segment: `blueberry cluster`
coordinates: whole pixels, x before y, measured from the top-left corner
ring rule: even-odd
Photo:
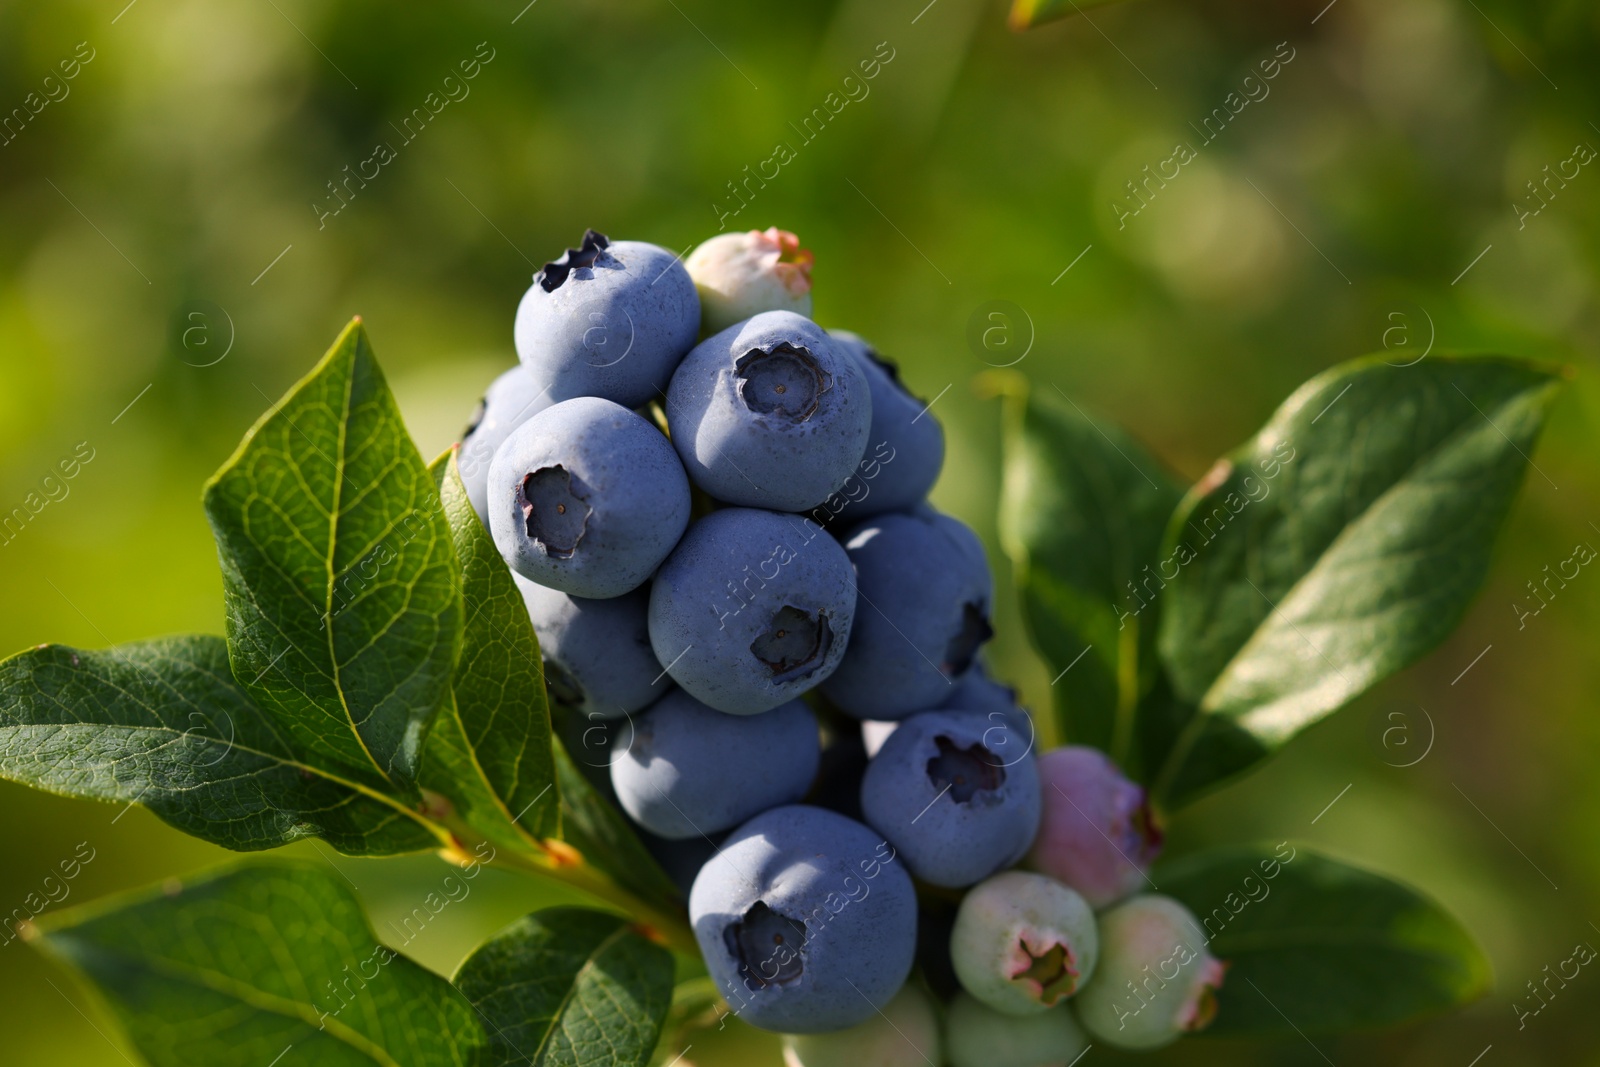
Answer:
[[[1091,1035],[1122,1048],[1155,1047],[1205,1023],[1221,973],[1192,917],[1173,900],[1138,893],[1160,842],[1142,791],[1096,750],[1067,747],[1036,757],[1032,722],[1012,690],[988,678],[979,655],[991,632],[992,577],[978,536],[925,501],[944,463],[943,429],[863,339],[811,320],[810,257],[792,234],[774,230],[715,236],[683,261],[655,244],[611,240],[594,231],[538,273],[519,307],[514,331],[520,365],[493,382],[457,456],[469,496],[518,581],[541,645],[549,691],[569,723],[618,725],[604,783],[667,869],[680,871],[704,961],[731,1011],[757,1027],[784,1033],[791,1065],[948,1063],[1027,1067],[1073,1060]]]

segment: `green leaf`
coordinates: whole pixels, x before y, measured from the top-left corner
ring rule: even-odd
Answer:
[[[551,744],[551,725],[539,648],[524,601],[504,561],[470,504],[452,452],[442,457],[430,468],[439,481],[441,497],[456,555],[461,564],[464,612],[462,651],[453,682],[453,699],[441,712],[426,740],[420,784],[447,797],[465,822],[494,843],[527,852],[536,841],[559,834],[560,809]]]
[[[222,846],[243,851],[275,847],[306,836],[319,836],[349,854],[389,854],[438,846],[442,838],[410,808],[376,790],[305,761],[271,719],[233,680],[224,639],[212,636],[166,638],[100,651],[83,651],[57,645],[40,646],[0,662],[0,776],[49,791],[79,797],[143,805],[174,827]]]
[[[1064,737],[1105,750],[1131,771],[1134,709],[1155,680],[1153,579],[1149,575],[1181,488],[1146,450],[1121,430],[1096,424],[1062,392],[1039,389],[1008,397],[1003,486],[1000,514],[1001,537],[1015,565],[1024,614],[1033,642],[1050,665]]]
[[[674,903],[681,899],[676,886],[646,849],[617,807],[596,791],[557,739],[553,744],[558,788],[561,798],[562,838],[580,851],[586,860],[631,893],[653,902]]]
[[[575,907],[560,907],[531,914],[495,936],[471,955],[454,978],[455,984],[486,1020],[491,1042],[482,1067],[518,1064],[534,1067],[646,1067],[672,999],[674,968],[671,953],[641,936],[621,916]]]
[[[1014,0],[1008,19],[1011,28],[1018,31],[1031,28],[1044,23],[1081,14],[1084,10],[1107,6],[1121,0]]]
[[[1188,495],[1173,518],[1158,570],[1171,581],[1163,596],[1160,648],[1178,697],[1200,709],[1174,741],[1161,779],[1168,794],[1182,799],[1254,761],[1437,645],[1457,625],[1484,579],[1495,539],[1505,519],[1560,381],[1555,369],[1508,358],[1435,357],[1404,368],[1370,356],[1333,368],[1300,388],[1252,440],[1223,460]],[[1197,752],[1200,772],[1182,765]]]
[[[479,1063],[486,1041],[472,1006],[449,983],[378,943],[345,881],[325,869],[303,865],[252,866],[172,884],[163,889],[59,914],[38,924],[45,936],[38,943],[91,978],[144,1058],[155,1067],[213,1067],[218,1064],[314,1063],[326,1067],[462,1067]]]
[[[1463,1005],[1487,992],[1493,979],[1486,956],[1457,921],[1439,905],[1407,886],[1304,849],[1287,845],[1231,847],[1204,852],[1158,868],[1153,875],[1162,892],[1183,902],[1201,922],[1212,954],[1228,963],[1215,1022],[1201,1035],[1223,1037],[1296,1037],[1296,1029],[1305,1033],[1333,1033],[1393,1025]]]
[[[300,749],[372,785],[411,797],[424,731],[447,698],[461,633],[460,574],[435,486],[406,431],[358,319],[347,328],[319,364],[253,427],[230,460],[207,484],[204,500],[223,568],[230,652],[235,675]]]

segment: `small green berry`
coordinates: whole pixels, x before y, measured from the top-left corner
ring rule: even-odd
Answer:
[[[1171,898],[1149,894],[1131,898],[1099,916],[1102,956],[1097,974],[1077,999],[1078,1017],[1091,1035],[1109,1045],[1130,1050],[1155,1049],[1171,1043],[1185,1033],[1200,1030],[1213,1020],[1217,1007],[1215,992],[1222,983],[1225,966],[1208,952],[1202,928],[1189,910]]]
[[[842,1030],[813,1034],[784,1036],[784,1056],[786,1067],[921,1067],[942,1062],[939,1029],[934,1006],[929,996],[913,983],[908,983],[882,1010],[862,1023]]]
[[[1089,1045],[1068,1004],[1059,1004],[1042,1012],[1022,1018],[997,1012],[963,992],[949,1004],[946,1022],[946,1047],[951,1067],[1064,1067],[1077,1059]]]
[[[962,901],[951,936],[951,958],[958,978],[967,992],[988,1006],[1005,1014],[1021,1016],[1043,1012],[1076,992],[1093,975],[1099,953],[1099,940],[1092,910],[1078,893],[1041,874],[1008,870],[977,885]]]

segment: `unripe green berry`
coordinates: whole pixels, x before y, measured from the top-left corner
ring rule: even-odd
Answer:
[[[949,1005],[946,1022],[946,1049],[951,1067],[1065,1067],[1081,1055],[1089,1043],[1065,1003],[1023,1018],[997,1012],[965,993],[960,993]]]
[[[1099,915],[1102,956],[1094,979],[1076,1000],[1079,1019],[1092,1036],[1112,1046],[1130,1050],[1156,1049],[1209,1024],[1216,1013],[1215,990],[1221,986],[1225,965],[1207,952],[1205,934],[1194,916],[1183,905],[1168,897],[1150,894],[1133,897]]]
[[[951,936],[951,957],[958,979],[970,995],[999,1012],[1019,1016],[1043,1012],[1076,992],[1094,973],[1099,952],[1099,940],[1092,910],[1078,893],[1041,874],[1008,870],[974,886],[961,903]]]
[[[786,1067],[924,1067],[942,1062],[940,1034],[934,1005],[927,993],[913,983],[908,983],[881,1011],[860,1024],[839,1031],[784,1036],[784,1058]]]

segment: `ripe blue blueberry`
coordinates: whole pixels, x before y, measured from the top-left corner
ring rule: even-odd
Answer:
[[[993,635],[989,623],[992,581],[981,543],[970,529],[953,518],[925,509],[917,513],[885,515],[854,527],[844,537],[845,548],[856,568],[860,599],[855,632],[843,661],[824,687],[824,693],[844,711],[858,718],[895,719],[936,706],[953,697],[953,686],[970,670],[980,646]]]
[[[883,359],[871,345],[851,332],[829,331],[837,346],[853,355],[862,369],[870,388],[872,415],[868,447],[858,470],[840,491],[846,500],[838,515],[842,521],[850,523],[888,512],[908,509],[924,499],[937,480],[943,464],[945,448],[943,429],[924,403],[912,396],[900,381],[896,365]]]
[[[954,708],[979,712],[986,714],[998,712],[1009,717],[1019,712],[1026,716],[1026,710],[1019,705],[1017,689],[991,679],[983,660],[977,660],[972,667],[950,691],[948,698],[939,707],[944,708]]]
[[[698,519],[660,569],[650,591],[649,632],[656,656],[680,687],[714,709],[731,714],[757,714],[799,696],[832,673],[846,653],[857,606],[850,559],[830,535],[801,517],[753,509],[727,508]]]
[[[951,689],[950,697],[934,710],[979,716],[984,720],[984,744],[1006,764],[1031,753],[1037,736],[1029,712],[1018,703],[1015,689],[989,679],[980,661]],[[860,727],[867,755],[873,758],[898,725],[898,721],[864,720]]]
[[[785,310],[809,317],[811,313],[811,284],[812,252],[800,247],[799,237],[789,232],[771,228],[765,231],[720,234],[699,245],[685,260],[685,267],[696,285],[702,312],[702,333],[710,335],[767,310]]]
[[[643,584],[672,549],[687,526],[690,513],[689,485],[674,451],[659,430],[629,409],[597,397],[559,402],[523,424],[500,446],[490,470],[488,501],[491,534],[509,565],[528,579],[577,596],[597,598],[617,597]]]
[[[984,744],[1007,765],[1035,752],[1036,731],[1029,712],[1017,702],[1017,690],[989,678],[980,661],[958,681],[949,697],[938,709],[980,716],[984,722]]]
[[[1102,957],[1098,972],[1077,999],[1077,1016],[1090,1035],[1114,1047],[1130,1050],[1155,1050],[1211,1023],[1217,1010],[1216,990],[1221,987],[1225,966],[1207,952],[1207,937],[1189,909],[1171,898],[1149,894],[1132,897],[1098,916]]]
[[[520,364],[498,376],[488,388],[462,439],[457,458],[458,467],[470,502],[484,525],[488,526],[487,493],[489,469],[495,453],[506,438],[519,426],[554,403],[547,391],[536,387],[526,370]]]
[[[1025,1018],[998,1012],[963,992],[950,1001],[946,1020],[946,1047],[951,1067],[1066,1067],[1077,1062],[1090,1044],[1065,1003]]]
[[[819,765],[820,743],[816,717],[802,701],[791,701],[758,716],[734,716],[712,709],[680,690],[668,694],[636,720],[632,744],[611,766],[612,782],[622,808],[642,827],[668,840],[701,837],[735,826],[764,811],[800,800],[811,786]]]
[[[1029,856],[1032,866],[1080,892],[1095,908],[1103,908],[1147,885],[1145,871],[1160,853],[1163,837],[1141,786],[1127,779],[1104,753],[1086,746],[1066,746],[1040,756],[1038,762],[1043,808],[1040,830]]]
[[[880,1013],[853,1027],[833,1032],[803,1035],[786,1035],[784,1042],[784,1067],[922,1067],[943,1062],[938,1020],[932,998],[914,982],[908,982]]]
[[[1094,914],[1086,901],[1074,891],[1045,876],[1030,872],[1008,871],[988,879],[968,893],[960,905],[950,939],[951,957],[959,981],[967,992],[996,1011],[1018,1016],[1042,1013],[1092,984],[1102,952]]]
[[[823,809],[794,804],[764,812],[734,832],[696,878],[689,900],[689,914],[708,972],[735,1014],[758,1028],[785,1033],[815,1033],[847,1028],[871,1018],[900,991],[910,971],[915,952],[917,903],[912,883],[891,846],[863,825]]]
[[[518,307],[514,330],[516,349],[534,384],[557,401],[596,395],[634,409],[647,403],[664,390],[677,364],[694,344],[699,330],[700,308],[693,281],[672,252],[650,243],[610,240],[590,229],[579,246],[539,270]]]
[[[648,591],[642,588],[608,599],[580,598],[533,582],[513,572],[534,628],[544,660],[546,683],[552,697],[589,718],[616,718],[644,709],[664,695],[672,684],[651,650],[648,633]]]
[[[667,393],[666,412],[673,441],[693,482],[711,496],[725,503],[783,511],[803,511],[825,501],[855,470],[866,449],[872,414],[870,388],[854,357],[838,349],[826,333],[807,318],[784,310],[762,313],[713,335],[690,352],[673,376]]]
[[[971,713],[929,712],[905,719],[870,763],[862,782],[862,808],[868,823],[892,843],[914,875],[937,886],[954,887],[968,886],[1019,860],[1026,852],[1038,827],[1040,800],[1038,781],[1031,756],[1008,763],[985,744],[986,723]]]

